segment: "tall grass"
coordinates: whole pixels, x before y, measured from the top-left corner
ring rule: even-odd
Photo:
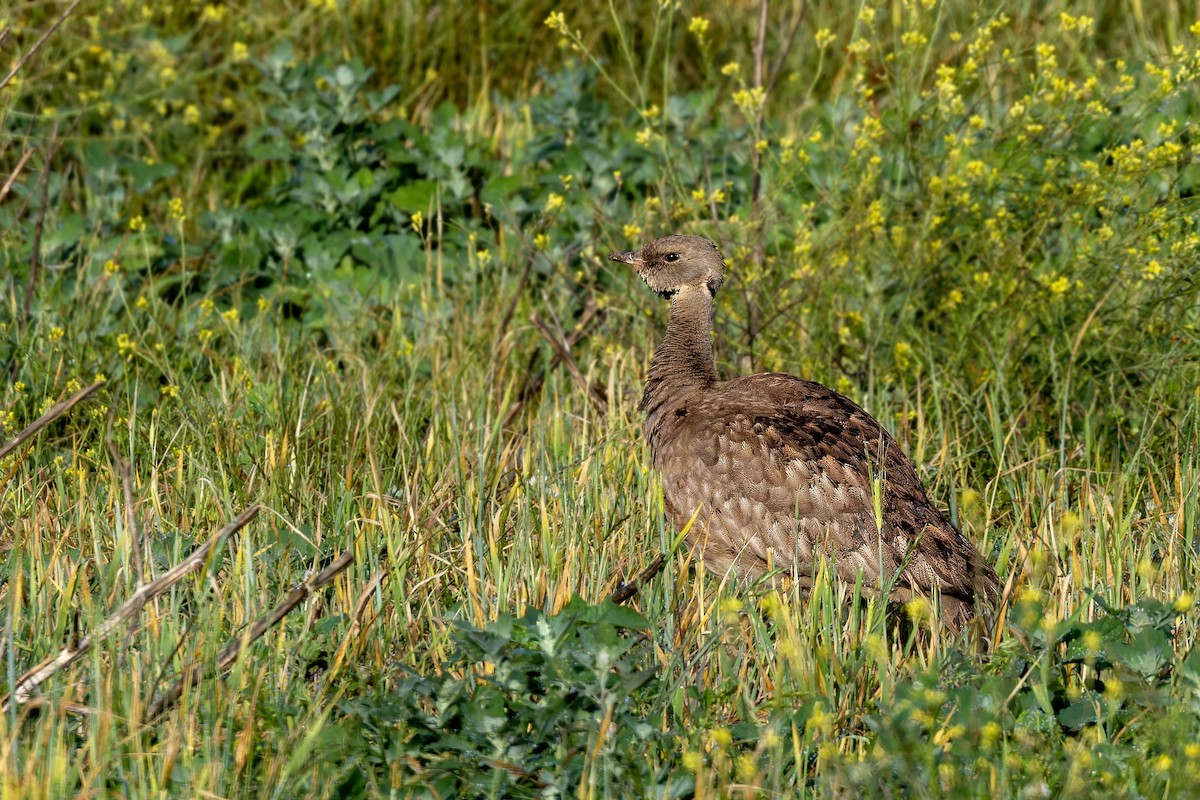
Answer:
[[[5,175],[34,147],[1,209],[0,427],[6,440],[100,373],[104,390],[0,463],[0,595],[5,693],[25,670],[94,628],[137,587],[136,550],[148,575],[159,574],[251,503],[266,509],[198,574],[148,605],[137,622],[43,685],[39,699],[0,715],[0,783],[6,796],[419,794],[437,777],[437,762],[405,751],[374,769],[364,752],[384,736],[349,726],[349,700],[383,731],[408,673],[484,682],[496,661],[463,662],[456,631],[536,610],[555,615],[576,595],[597,602],[664,550],[668,566],[633,602],[650,624],[638,655],[658,672],[631,705],[664,738],[635,746],[615,732],[603,759],[634,763],[699,795],[1127,793],[1185,796],[1200,779],[1194,662],[1197,492],[1196,181],[1194,12],[1176,3],[866,3],[857,8],[771,4],[764,59],[770,92],[754,93],[758,4],[614,4],[580,12],[530,4],[267,4],[244,16],[225,6],[99,4],[76,13],[7,91]],[[805,598],[722,582],[673,545],[634,407],[666,311],[602,253],[678,229],[718,239],[731,265],[716,317],[721,371],[782,369],[827,383],[861,402],[901,438],[934,497],[999,569],[1009,606],[987,659],[915,617],[913,636],[900,636],[877,605],[854,603],[854,587],[820,579]],[[168,681],[214,657],[293,586],[344,550],[356,558],[343,577],[151,725],[141,719]],[[583,326],[571,355],[603,406],[555,358],[535,319],[556,337]],[[21,49],[57,15],[39,3],[8,11]],[[594,773],[577,793],[622,794]],[[1149,598],[1165,602],[1170,623],[1150,624]],[[1144,675],[1125,663],[1166,650]],[[1091,593],[1128,615],[1118,629]],[[132,503],[127,505],[119,460],[130,463]],[[1094,697],[1099,711],[1085,723],[1077,701]],[[29,267],[39,226],[38,273]]]

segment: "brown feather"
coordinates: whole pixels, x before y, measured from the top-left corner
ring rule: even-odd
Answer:
[[[681,530],[696,515],[688,537],[711,571],[757,577],[774,564],[805,586],[811,585],[814,558],[829,557],[840,579],[853,582],[861,575],[869,590],[891,585],[891,599],[902,601],[939,591],[944,621],[957,628],[971,619],[977,605],[991,605],[999,593],[995,571],[929,500],[912,464],[891,435],[859,405],[822,385],[783,374],[759,374],[719,382],[711,349],[712,298],[723,277],[723,263],[713,244],[696,237],[673,236],[649,244],[638,253],[613,254],[612,258],[633,264],[651,287],[672,299],[667,337],[654,355],[641,407],[646,414],[645,431],[657,467],[661,470],[665,508],[672,524]],[[874,496],[881,494],[881,519],[876,518]]]

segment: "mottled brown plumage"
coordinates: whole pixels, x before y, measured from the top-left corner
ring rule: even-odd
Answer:
[[[641,404],[653,460],[662,473],[665,508],[673,525],[682,530],[695,515],[688,542],[699,548],[709,569],[721,575],[731,570],[753,578],[777,566],[805,586],[811,585],[814,558],[829,557],[841,579],[852,582],[861,574],[868,590],[891,583],[891,599],[902,601],[939,592],[944,621],[957,628],[974,616],[976,606],[993,603],[998,593],[995,571],[930,502],[910,462],[891,435],[856,403],[822,385],[784,374],[770,373],[719,381],[711,347],[712,301],[723,279],[724,262],[713,243],[695,236],[671,236],[646,244],[640,251],[611,254],[610,258],[632,265],[651,288],[672,302],[667,335],[654,354]]]

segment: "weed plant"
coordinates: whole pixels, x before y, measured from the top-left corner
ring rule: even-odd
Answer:
[[[0,173],[14,176],[0,210],[0,441],[97,379],[102,390],[0,461],[0,696],[30,667],[68,646],[251,503],[266,509],[205,565],[0,719],[0,790],[5,797],[116,796],[824,797],[1193,796],[1200,785],[1200,656],[1195,655],[1200,411],[1196,114],[1200,27],[1179,2],[902,0],[858,3],[611,3],[583,11],[544,3],[265,2],[253,7],[108,1],[80,5],[5,87]],[[882,607],[820,572],[808,597],[723,582],[674,545],[634,408],[665,309],[603,254],[673,231],[717,240],[730,266],[715,318],[723,373],[780,369],[828,384],[863,404],[901,439],[934,498],[995,565],[1006,589],[990,655],[930,626],[927,607],[904,608],[910,633],[899,635]],[[289,590],[344,551],[356,561],[339,579],[151,723],[143,716],[172,680],[205,665]],[[6,9],[13,53],[26,54],[69,4],[36,2]],[[603,600],[661,551],[668,566],[623,609]],[[548,341],[570,338],[575,375]]]

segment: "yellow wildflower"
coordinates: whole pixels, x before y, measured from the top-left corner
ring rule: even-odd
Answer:
[[[129,361],[137,353],[137,342],[127,334],[122,333],[117,336],[117,343],[119,355]]]
[[[871,41],[864,37],[858,37],[851,42],[847,47],[847,52],[853,55],[862,55],[868,52],[871,48]],[[864,88],[866,96],[870,97],[871,89],[865,83],[860,85]]]
[[[720,748],[727,748],[732,742],[732,736],[729,730],[723,727],[716,727],[710,733],[710,737],[713,747]]]
[[[748,114],[756,111],[762,107],[765,101],[765,90],[761,87],[754,87],[750,89],[741,89],[735,92],[732,97],[735,106],[744,113]]]
[[[552,30],[564,35],[568,33],[567,25],[563,12],[559,11],[552,11],[544,21],[544,25]]]
[[[201,22],[204,23],[210,22],[215,23],[220,23],[224,18],[227,12],[227,6],[209,3],[203,7],[201,15]]]
[[[1064,32],[1078,32],[1084,35],[1091,34],[1095,21],[1092,17],[1082,15],[1078,17],[1074,17],[1063,11],[1059,16],[1061,27]]]
[[[1050,43],[1043,42],[1036,45],[1036,57],[1038,68],[1040,72],[1052,71],[1057,67],[1056,46]]]

